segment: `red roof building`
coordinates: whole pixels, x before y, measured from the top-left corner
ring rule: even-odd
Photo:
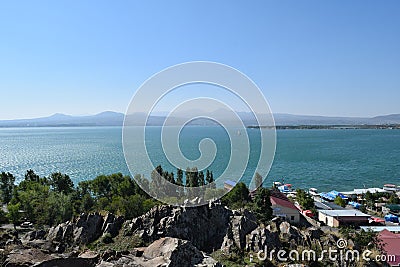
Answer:
[[[289,200],[285,197],[277,196],[272,194],[270,198],[270,199],[272,206],[273,211],[273,215],[284,218],[288,221],[294,223],[298,223],[300,220],[300,213],[296,206]]]
[[[400,234],[395,234],[385,229],[378,234],[378,239],[382,248],[382,249],[388,260],[386,262],[391,266],[400,266]]]

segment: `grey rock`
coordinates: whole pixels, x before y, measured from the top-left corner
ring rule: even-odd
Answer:
[[[104,221],[103,217],[99,213],[89,214],[90,215],[83,214],[79,217],[75,224],[73,232],[74,239],[75,243],[80,244],[87,244],[94,241],[99,238],[102,234],[102,228]]]
[[[156,206],[147,213],[124,224],[124,232],[128,235],[138,235],[146,242],[153,242],[158,239],[164,237],[173,237],[191,241],[194,246],[203,251],[207,252],[211,252],[220,248],[229,249],[233,246],[244,248],[246,244],[246,235],[256,228],[255,216],[247,210],[241,211],[233,211],[220,205],[210,207],[206,206],[183,208],[168,206]]]
[[[167,237],[155,241],[144,250],[142,258],[131,255],[122,256],[115,260],[109,261],[102,261],[95,267],[115,267],[119,266],[130,267],[159,267],[163,266],[176,267],[190,267],[194,266],[211,267],[222,267],[222,265],[196,248],[190,241]]]
[[[246,210],[245,210],[240,213],[237,213],[231,217],[230,223],[227,234],[224,239],[221,249],[229,251],[233,244],[238,248],[243,249],[246,247],[246,235],[258,227],[255,215]]]
[[[49,229],[49,230],[45,239],[53,242],[60,243],[67,246],[67,247],[82,244],[84,245],[92,242],[96,240],[104,234],[110,233],[113,238],[119,233],[124,221],[123,217],[118,217],[108,213],[105,217],[97,213],[93,214],[82,214],[73,222],[69,222],[63,223]],[[35,239],[43,233],[31,233],[30,237],[35,235]]]
[[[281,247],[281,243],[279,237],[279,233],[277,232],[271,232],[269,228],[267,227],[260,226],[254,230],[249,234],[246,237],[246,248],[245,246],[246,251],[251,252],[249,251],[256,252],[256,253],[261,250],[265,249],[265,247],[267,247],[272,249]]]
[[[45,253],[38,249],[13,249],[7,257],[6,262],[5,260],[4,266],[11,267],[20,267],[31,266],[36,264],[40,264],[42,262],[54,259],[55,257],[54,255],[50,255]]]
[[[167,206],[156,206],[147,213],[127,223],[128,233],[139,235],[146,242],[152,242],[162,237],[174,237],[190,241],[198,248],[204,251],[209,252],[220,248],[230,224],[230,219],[232,215],[232,211],[222,206],[216,206],[210,209],[206,206],[185,209],[177,207]]]

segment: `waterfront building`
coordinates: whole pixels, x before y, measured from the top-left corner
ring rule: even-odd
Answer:
[[[338,227],[344,225],[368,225],[369,221],[370,215],[364,213],[358,210],[352,209],[351,210],[347,209],[341,210],[318,210],[318,219],[322,222],[331,227]]]

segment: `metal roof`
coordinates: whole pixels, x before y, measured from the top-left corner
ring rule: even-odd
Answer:
[[[360,228],[364,230],[364,231],[368,231],[369,230],[375,232],[380,232],[386,229],[387,230],[391,232],[400,232],[400,226],[361,226]]]
[[[382,192],[387,192],[387,191],[381,188],[366,188],[362,189],[355,189],[352,191],[342,192],[342,194],[347,195],[354,195],[352,194],[358,195],[365,194],[367,192],[373,193]]]
[[[225,183],[226,184],[234,187],[236,184],[236,182],[230,180],[226,180]]]
[[[372,217],[369,215],[361,212],[361,211],[353,209],[346,209],[342,210],[319,210],[319,212],[328,216],[335,217]]]

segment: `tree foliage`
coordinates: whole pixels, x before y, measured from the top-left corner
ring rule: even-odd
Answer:
[[[12,194],[14,186],[15,178],[11,173],[7,172],[8,173],[3,172],[1,173],[0,174],[0,183],[1,199],[3,203],[9,203],[12,197]]]
[[[262,176],[257,172],[256,172],[254,177],[254,181],[255,187],[256,188],[262,187]]]
[[[296,192],[296,199],[300,206],[305,210],[313,210],[315,206],[314,203],[312,196],[303,190],[301,189],[297,189]]]
[[[342,206],[340,207],[345,207],[346,205],[346,201],[339,196],[338,196],[334,199],[334,203],[337,205]]]
[[[8,218],[13,224],[15,229],[17,224],[19,223],[21,217],[21,213],[19,212],[20,208],[20,204],[18,203],[16,204],[12,204],[8,205]]]
[[[244,183],[241,182],[237,184],[236,183],[235,187],[226,194],[222,199],[222,203],[233,208],[241,208],[246,206],[251,200],[249,193],[249,189],[247,187]]]
[[[92,180],[84,181],[80,182],[76,188],[68,175],[57,172],[50,175],[49,178],[44,177],[40,177],[31,170],[28,170],[23,181],[21,181],[19,185],[15,186],[11,175],[6,175],[14,188],[10,202],[8,206],[9,210],[8,216],[10,221],[17,223],[23,218],[38,225],[54,225],[72,219],[73,216],[83,212],[100,211],[107,211],[122,215],[129,219],[140,215],[152,208],[157,202],[150,198],[138,185],[135,181],[128,176],[124,176],[120,173],[109,175],[101,175]],[[20,212],[15,212],[16,206]]]
[[[270,190],[267,189],[260,186],[257,190],[254,202],[254,212],[256,213],[257,219],[261,222],[265,224],[271,219],[273,214],[272,205],[270,198]]]

